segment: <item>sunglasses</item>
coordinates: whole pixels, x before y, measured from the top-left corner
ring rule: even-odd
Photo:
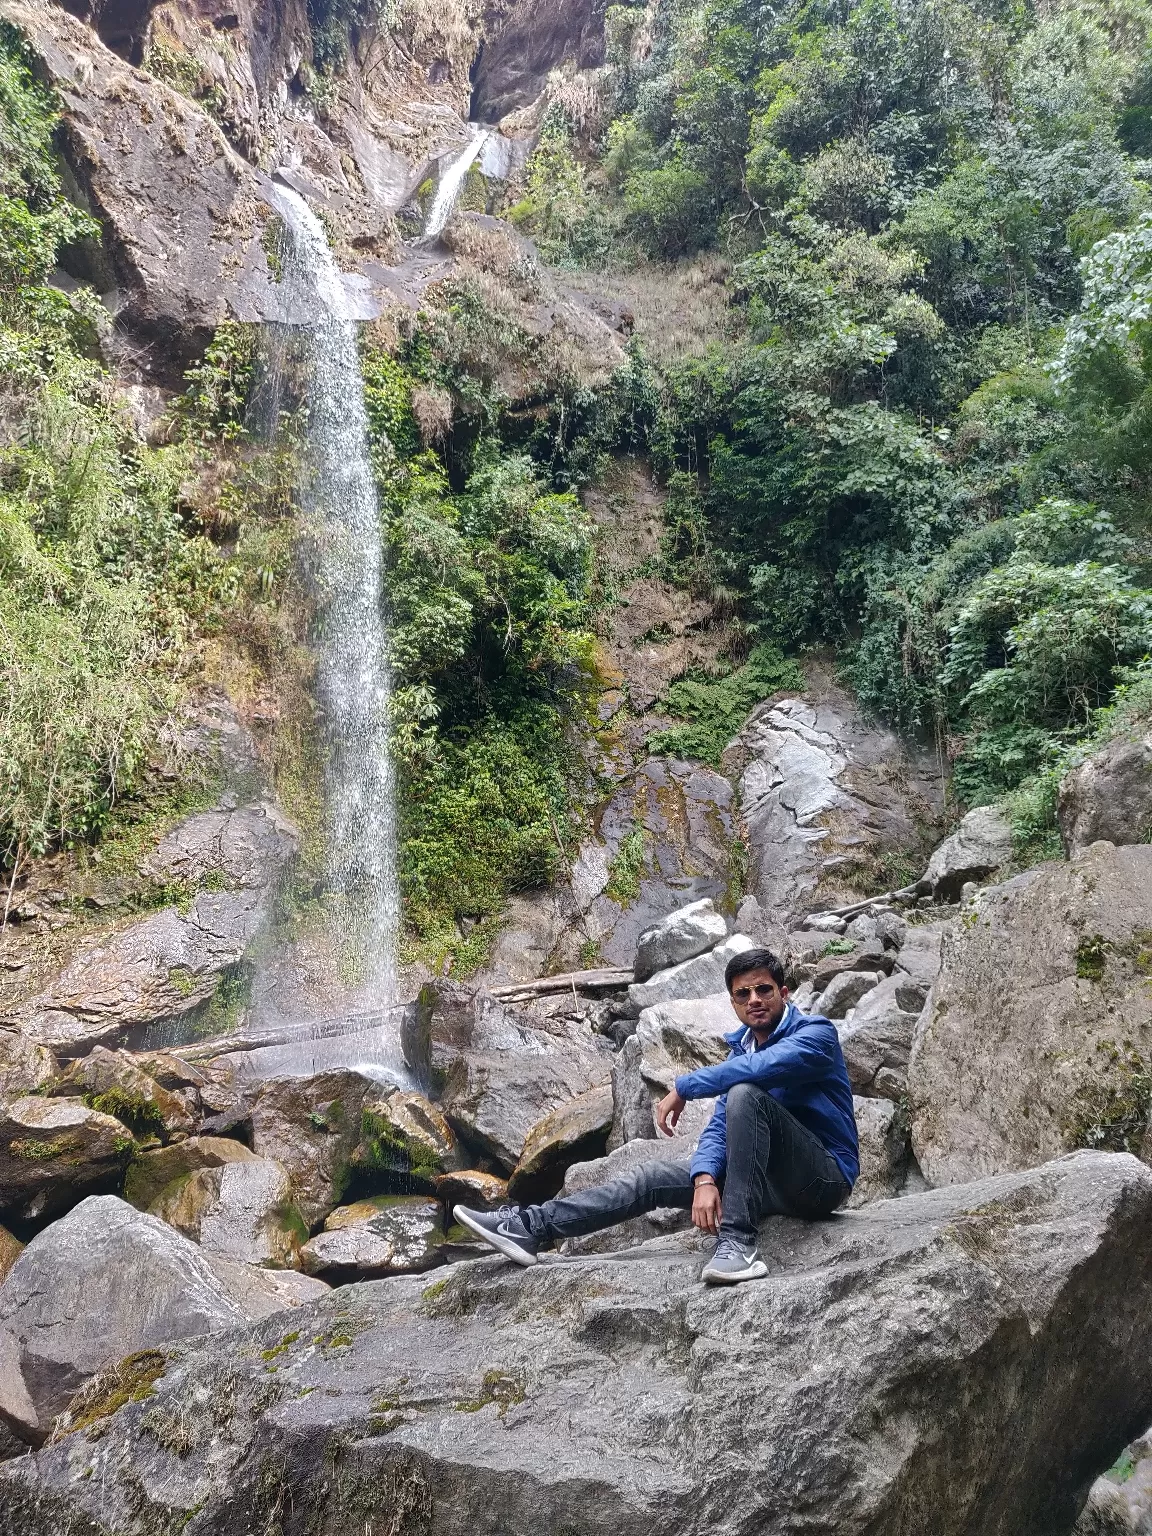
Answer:
[[[777,995],[777,989],[774,983],[760,984],[749,987],[738,987],[733,990],[731,995],[734,1001],[742,1003],[748,1002],[753,996],[764,999],[769,999]]]

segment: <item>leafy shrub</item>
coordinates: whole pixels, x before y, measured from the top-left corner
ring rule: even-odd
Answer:
[[[661,705],[672,715],[682,717],[687,723],[653,734],[648,741],[648,751],[716,764],[725,747],[743,724],[753,706],[779,691],[804,688],[804,678],[796,664],[765,643],[755,648],[744,665],[724,678],[689,677],[675,682],[668,688]]]

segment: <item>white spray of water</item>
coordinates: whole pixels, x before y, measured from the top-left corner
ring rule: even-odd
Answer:
[[[282,276],[286,297],[316,317],[303,331],[305,429],[300,497],[309,533],[316,614],[316,689],[325,758],[328,884],[340,900],[340,938],[362,979],[373,983],[381,1004],[394,1001],[399,907],[394,776],[388,743],[389,672],[387,663],[380,519],[370,455],[355,322],[350,318],[344,286],[321,223],[300,195],[278,184],[274,194],[288,232]]]
[[[434,239],[440,235],[452,213],[469,170],[480,154],[490,135],[487,129],[477,128],[471,141],[441,176],[438,188],[427,219],[424,234],[426,239]]]

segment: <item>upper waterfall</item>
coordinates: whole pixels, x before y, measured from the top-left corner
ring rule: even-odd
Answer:
[[[468,172],[482,151],[491,131],[483,127],[476,127],[472,138],[468,144],[450,164],[442,175],[428,216],[424,233],[426,238],[434,239],[442,232],[453,210]]]
[[[311,583],[315,602],[316,692],[325,775],[328,885],[340,902],[334,930],[356,976],[375,984],[381,1003],[394,1000],[398,907],[394,774],[388,744],[390,685],[387,658],[381,528],[370,454],[355,322],[350,318],[343,282],[320,221],[298,193],[278,183],[274,195],[288,232],[281,279],[298,290],[291,298],[318,311],[314,323],[301,330],[304,349],[302,463],[299,491]]]

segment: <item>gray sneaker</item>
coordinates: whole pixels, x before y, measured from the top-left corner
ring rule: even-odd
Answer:
[[[483,1212],[461,1205],[454,1205],[453,1213],[457,1221],[514,1262],[525,1267],[536,1264],[540,1243],[529,1231],[521,1220],[518,1207],[506,1206],[491,1212]]]
[[[768,1273],[767,1265],[759,1258],[755,1244],[746,1249],[733,1239],[721,1237],[712,1257],[703,1269],[701,1277],[705,1284],[716,1285],[729,1285],[765,1277]]]

